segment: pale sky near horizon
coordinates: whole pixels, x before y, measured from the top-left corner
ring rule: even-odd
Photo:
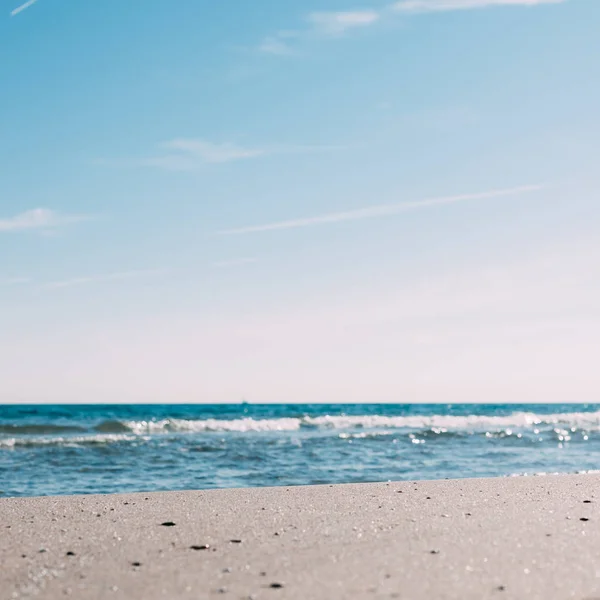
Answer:
[[[0,402],[370,402],[600,402],[600,219],[598,158],[600,154],[600,2],[596,0],[327,0],[147,2],[58,0],[1,0],[0,46]]]

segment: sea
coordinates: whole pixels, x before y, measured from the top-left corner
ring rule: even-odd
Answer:
[[[0,405],[0,497],[271,486],[279,486],[455,478],[529,476],[557,473],[593,472],[600,469],[600,405],[469,405],[351,404],[262,405],[245,404],[227,405]]]

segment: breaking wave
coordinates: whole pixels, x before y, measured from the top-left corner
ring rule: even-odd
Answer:
[[[157,421],[116,421],[106,422],[95,428],[99,431],[116,433],[129,432],[137,434],[156,434],[174,432],[265,432],[297,431],[302,428],[325,429],[373,429],[439,430],[474,432],[481,431],[498,431],[510,428],[528,428],[550,426],[560,426],[565,428],[590,429],[600,430],[600,412],[589,412],[542,414],[519,412],[503,416],[490,416],[478,415],[456,416],[449,415],[409,416],[358,415],[360,416],[327,415],[316,417],[294,417],[271,419],[257,419],[249,418],[225,420],[221,419],[190,420],[182,419],[165,419]]]
[[[19,446],[64,445],[99,445],[148,439],[152,436],[218,432],[229,433],[294,432],[302,429],[320,431],[335,430],[343,432],[339,437],[361,439],[384,438],[397,432],[422,434],[430,432],[437,434],[458,435],[485,434],[489,437],[509,435],[514,431],[529,431],[537,433],[548,429],[566,436],[571,431],[600,431],[600,411],[546,414],[539,414],[532,412],[516,412],[505,416],[481,415],[422,415],[400,416],[368,415],[349,416],[341,415],[305,416],[264,419],[249,418],[227,419],[186,419],[168,418],[160,420],[110,420],[104,421],[87,430],[74,426],[48,425],[0,425],[0,448],[11,448]]]
[[[100,445],[111,444],[117,442],[134,441],[140,438],[134,435],[119,435],[115,434],[97,435],[91,435],[78,436],[34,437],[22,437],[0,438],[0,448],[8,448],[34,446],[73,446]]]

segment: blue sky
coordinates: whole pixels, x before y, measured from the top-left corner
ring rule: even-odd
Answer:
[[[594,361],[600,349],[600,251],[597,159],[600,153],[599,3],[595,0],[411,0],[388,2],[230,0],[222,2],[148,0],[144,2],[57,0],[2,0],[0,82],[0,402],[38,401],[317,402],[598,401],[600,377]]]

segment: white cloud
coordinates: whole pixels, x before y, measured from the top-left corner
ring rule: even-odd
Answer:
[[[315,30],[325,35],[339,35],[344,33],[348,30],[369,26],[377,22],[381,17],[380,13],[374,10],[360,10],[358,11],[320,12],[314,12],[308,15],[308,20]]]
[[[48,282],[39,287],[46,289],[54,289],[70,287],[88,284],[100,283],[114,281],[123,281],[138,278],[158,276],[167,272],[163,269],[149,269],[145,270],[138,270],[105,274],[79,277],[66,280]]]
[[[36,0],[28,0],[28,1],[19,6],[11,11],[10,15],[14,17],[15,16],[30,7],[38,1]]]
[[[475,9],[491,7],[506,6],[536,6],[544,4],[560,4],[568,0],[403,0],[393,5],[393,9],[400,12],[411,13],[441,12],[446,11]]]
[[[353,29],[363,28],[374,24],[381,19],[382,13],[375,10],[355,10],[351,11],[324,12],[318,11],[310,13],[305,17],[309,27],[293,31],[289,30],[283,30],[275,34],[265,37],[257,50],[262,53],[281,56],[288,56],[295,53],[293,48],[290,44],[290,40],[301,38],[320,37],[337,37]]]
[[[309,25],[308,29],[301,29],[294,31],[284,31],[265,37],[263,41],[258,47],[258,51],[263,53],[282,56],[294,54],[293,50],[286,38],[310,37],[311,35],[334,37],[338,37],[351,30],[368,27],[388,18],[395,13],[413,14],[507,6],[537,6],[547,4],[561,4],[569,0],[400,0],[380,10],[369,9],[325,12],[320,11],[309,13],[306,18]]]
[[[488,191],[481,193],[442,197],[410,202],[374,206],[343,212],[334,213],[252,226],[231,229],[219,231],[218,235],[234,235],[305,227],[393,215],[412,210],[416,210],[433,206],[469,201],[483,200],[501,197],[514,196],[541,190],[544,186],[538,185],[529,185],[512,188]]]
[[[50,231],[66,225],[90,219],[90,216],[78,215],[65,215],[49,209],[41,208],[31,209],[10,218],[0,219],[0,232],[16,232],[30,230],[37,230]]]

